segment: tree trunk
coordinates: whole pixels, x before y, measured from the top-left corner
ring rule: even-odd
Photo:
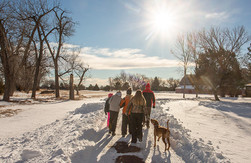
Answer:
[[[7,54],[6,50],[3,49],[1,45],[1,56],[2,64],[4,69],[4,73],[5,83],[4,90],[3,101],[9,101],[10,97],[11,81],[10,71],[8,62],[8,58],[6,52]],[[1,39],[1,35],[0,37]]]
[[[186,67],[184,67],[184,80],[185,78],[184,83],[184,87],[183,94],[183,98],[185,98],[186,84]]]
[[[34,79],[32,91],[32,95],[31,98],[36,98],[36,91],[38,86],[39,80],[39,75],[40,65],[42,60],[43,52],[43,45],[44,41],[42,40],[39,28],[38,27],[38,32],[40,43],[39,56],[36,62],[36,67]]]
[[[214,93],[214,96],[216,101],[220,101],[220,99],[218,97],[217,93]]]
[[[11,72],[11,78],[12,80],[10,82],[10,96],[14,96],[13,95],[16,90],[16,85],[13,74]]]
[[[183,93],[183,98],[185,98],[186,85],[185,83]]]
[[[58,98],[60,97],[59,88],[59,80],[58,69],[58,65],[57,60],[54,60],[55,72],[55,91],[56,95],[55,93],[57,99]]]
[[[36,98],[36,92],[38,84],[38,80],[39,74],[40,64],[42,59],[42,51],[41,53],[40,55],[39,53],[39,57],[36,63],[36,67],[34,81],[32,90],[32,94],[31,98]],[[42,50],[42,46],[40,50],[41,52]]]
[[[77,93],[76,93],[79,97],[79,86],[77,87],[76,88]]]
[[[5,85],[3,99],[5,101],[9,101],[10,97],[11,79],[10,67],[9,63],[8,56],[10,56],[9,52],[10,53],[8,44],[5,30],[1,20],[0,21],[0,39],[1,55],[1,59],[3,67],[5,81]]]

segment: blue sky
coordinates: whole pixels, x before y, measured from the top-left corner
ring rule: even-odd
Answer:
[[[122,71],[132,74],[140,73],[152,78],[156,76],[166,79],[172,77],[177,79],[181,79],[182,73],[179,62],[176,59],[170,52],[175,42],[176,37],[179,33],[195,31],[213,26],[228,27],[234,27],[243,25],[251,35],[251,1],[249,0],[183,0],[70,0],[61,0],[62,7],[71,12],[73,20],[78,22],[74,36],[67,40],[67,44],[81,47],[81,57],[91,68],[89,75],[91,78],[86,81],[85,86],[90,83],[95,84],[104,85],[108,83],[108,77],[114,77]],[[164,13],[165,24],[163,18],[162,13]]]

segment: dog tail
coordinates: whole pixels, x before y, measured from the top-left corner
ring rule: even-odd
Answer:
[[[168,119],[167,122],[167,128],[169,127],[169,123],[168,125],[169,121]]]

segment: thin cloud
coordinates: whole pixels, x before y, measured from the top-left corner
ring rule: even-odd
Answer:
[[[180,67],[179,62],[175,60],[171,60],[154,56],[146,56],[148,55],[141,53],[143,52],[139,49],[133,49],[127,48],[125,49],[113,50],[106,48],[99,48],[85,47],[81,49],[80,55],[83,59],[92,69],[103,70],[115,70],[128,69],[143,68],[147,68],[168,67]]]
[[[213,13],[209,13],[204,16],[208,19],[228,19],[230,17],[229,13],[225,12],[215,12]]]

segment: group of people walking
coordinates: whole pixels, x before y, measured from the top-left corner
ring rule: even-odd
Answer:
[[[129,130],[129,134],[131,134],[132,138],[131,142],[136,144],[137,140],[142,141],[143,136],[142,131],[142,127],[145,123],[148,129],[150,127],[149,120],[150,122],[151,107],[155,108],[155,97],[153,92],[151,91],[149,82],[148,84],[147,82],[145,90],[141,91],[142,90],[137,90],[134,96],[132,94],[132,89],[128,88],[126,92],[126,96],[122,99],[122,95],[120,91],[118,92],[114,95],[110,93],[109,95],[108,93],[108,98],[106,101],[105,108],[105,112],[108,116],[107,125],[108,128],[109,126],[109,134],[110,132],[113,136],[117,134],[115,134],[117,122],[118,117],[120,109],[121,108],[123,107],[122,112],[122,122],[121,133],[124,138],[127,134],[127,130]]]

